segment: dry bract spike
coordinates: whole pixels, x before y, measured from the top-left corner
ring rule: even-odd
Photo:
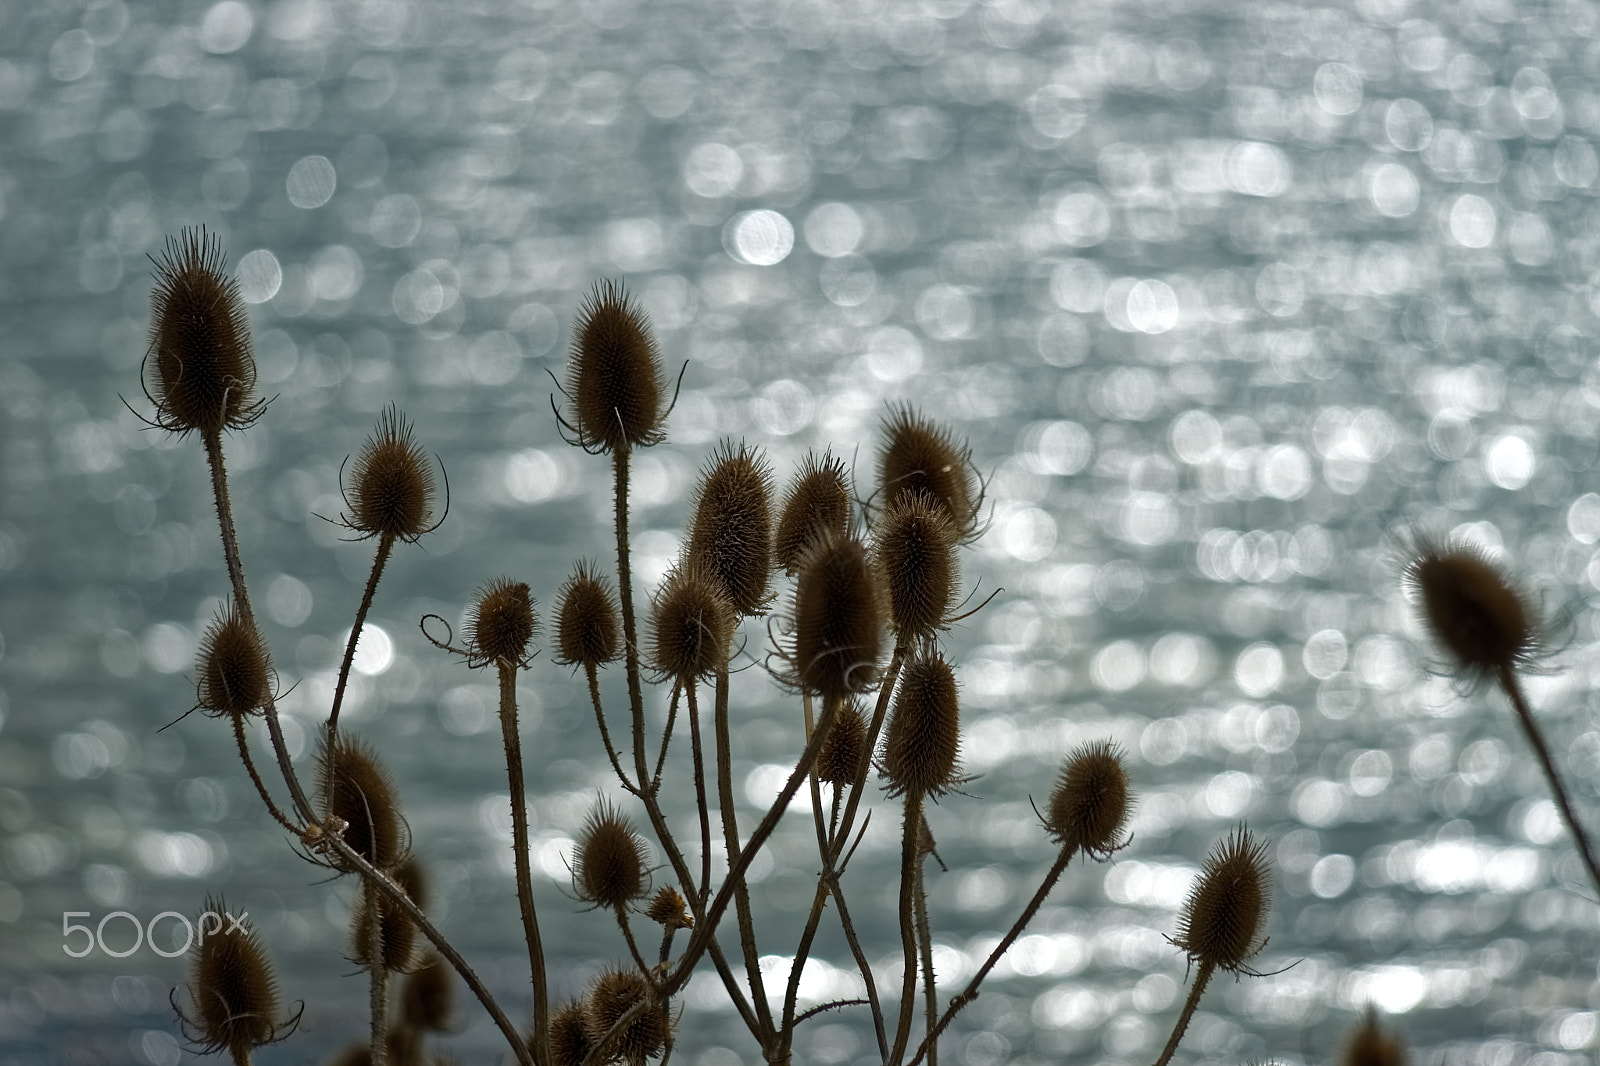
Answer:
[[[576,894],[584,901],[611,908],[619,907],[641,897],[647,889],[646,865],[642,842],[631,822],[607,802],[602,802],[589,816],[580,834],[574,854],[572,875]]]
[[[820,458],[813,452],[808,452],[786,493],[774,539],[774,560],[793,576],[804,552],[813,542],[831,537],[844,538],[850,533],[852,496],[843,460],[826,451]]]
[[[958,539],[967,540],[975,535],[980,497],[968,450],[954,441],[948,429],[920,416],[909,404],[892,408],[884,423],[885,440],[879,462],[880,487],[887,505],[892,505],[902,493],[926,493],[947,512]]]
[[[690,565],[681,566],[668,575],[652,604],[653,633],[650,662],[665,677],[682,681],[709,676],[727,662],[737,615],[718,581],[691,561]]]
[[[392,403],[384,410],[375,429],[355,461],[351,486],[346,494],[350,513],[343,518],[345,526],[365,537],[384,536],[412,543],[438,526],[433,514],[438,496],[432,466],[416,442],[409,422]]]
[[[883,773],[890,783],[891,794],[941,795],[959,782],[958,759],[960,738],[959,703],[956,682],[950,665],[937,651],[909,662],[902,673],[892,716],[888,724],[882,760]]]
[[[657,443],[663,438],[662,423],[665,417],[663,377],[659,353],[644,313],[631,301],[619,283],[608,281],[597,284],[583,303],[574,331],[566,390],[570,406],[566,420],[579,445],[591,452],[613,452]]]
[[[557,628],[558,662],[564,665],[598,666],[614,661],[619,655],[620,635],[616,598],[608,581],[599,575],[597,567],[581,560],[557,593]]]
[[[194,1017],[176,1010],[202,1054],[227,1050],[239,1062],[247,1061],[251,1049],[280,1041],[293,1032],[299,1017],[282,1021],[274,969],[255,931],[236,924],[202,918],[198,926],[203,932],[194,952],[188,989]],[[207,898],[204,914],[229,916],[224,901]]]
[[[1049,801],[1046,826],[1053,839],[1064,848],[1075,851],[1080,849],[1095,857],[1107,857],[1125,843],[1124,829],[1131,811],[1131,796],[1121,748],[1108,741],[1083,744],[1071,753],[1058,778]]]
[[[759,614],[765,606],[772,564],[771,470],[763,456],[741,443],[737,447],[725,442],[714,456],[699,486],[685,557],[715,577],[737,611],[745,615]]]
[[[880,576],[865,547],[855,538],[831,536],[812,544],[803,555],[798,568],[790,620],[791,644],[784,654],[791,669],[786,681],[825,700],[843,699],[871,689],[878,681],[878,662],[883,652],[886,597]]]
[[[1473,681],[1491,680],[1502,672],[1527,664],[1539,656],[1543,643],[1542,628],[1526,595],[1517,587],[1507,571],[1474,545],[1455,543],[1440,545],[1421,535],[1416,535],[1405,576],[1427,627],[1463,677]]]
[[[468,655],[475,666],[503,661],[526,667],[528,656],[528,646],[538,626],[528,585],[497,577],[480,590],[466,625]]]
[[[230,603],[209,625],[200,643],[197,688],[197,704],[205,712],[213,716],[249,714],[263,707],[271,697],[273,672],[266,646],[255,627]]]
[[[317,763],[318,795],[324,812],[345,822],[344,840],[368,862],[382,871],[391,869],[404,858],[408,847],[404,821],[400,814],[395,790],[388,773],[369,746],[348,734],[342,732],[325,741]]]
[[[1194,960],[1236,973],[1265,946],[1265,937],[1262,931],[1270,907],[1272,878],[1265,843],[1256,840],[1247,828],[1239,827],[1205,858],[1200,877],[1185,903],[1174,942]]]

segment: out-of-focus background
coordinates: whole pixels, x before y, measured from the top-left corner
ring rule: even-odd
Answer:
[[[267,412],[226,444],[249,573],[303,773],[358,597],[371,545],[342,541],[339,474],[386,404],[396,400],[449,472],[450,515],[417,547],[402,547],[379,590],[346,717],[394,768],[418,852],[433,873],[435,914],[520,1019],[528,1007],[492,681],[427,646],[424,613],[458,620],[473,588],[509,574],[547,603],[574,560],[610,562],[608,465],[561,443],[550,407],[574,312],[589,285],[621,278],[653,317],[667,362],[689,362],[667,442],[637,458],[633,521],[642,600],[674,555],[697,468],[721,438],[758,444],[782,479],[830,441],[864,493],[887,403],[908,399],[967,439],[987,480],[987,534],[963,557],[967,588],[1005,591],[947,638],[964,690],[964,766],[974,779],[929,816],[948,870],[930,875],[942,987],[954,990],[1011,922],[1052,857],[1027,798],[1043,798],[1063,753],[1109,736],[1127,750],[1140,797],[1132,846],[1108,866],[1074,870],[947,1039],[946,1062],[1150,1062],[1184,992],[1185,962],[1166,937],[1209,845],[1247,819],[1277,868],[1268,978],[1220,980],[1179,1053],[1184,1062],[1331,1058],[1369,1002],[1406,1033],[1420,1063],[1561,1066],[1600,1043],[1600,955],[1591,891],[1503,702],[1427,670],[1430,653],[1400,591],[1390,534],[1409,525],[1472,539],[1523,573],[1551,614],[1565,614],[1548,675],[1529,686],[1585,812],[1600,787],[1595,616],[1600,12],[1591,3],[284,1],[0,5],[0,1056],[15,1062],[190,1060],[167,1004],[186,962],[134,942],[129,917],[101,927],[103,944],[81,959],[62,914],[194,914],[209,892],[246,911],[272,950],[287,1000],[304,1000],[299,1033],[261,1063],[319,1062],[364,1034],[365,985],[342,955],[353,886],[303,863],[259,806],[222,722],[179,717],[192,702],[195,644],[226,590],[198,442],[140,423],[151,254],[182,227],[207,224],[225,243],[250,309]],[[535,862],[556,993],[625,955],[613,923],[572,900],[566,863],[579,825],[599,794],[614,794],[579,684],[545,654],[522,683]],[[800,712],[761,666],[768,634],[746,629],[751,660],[735,681],[737,791],[751,825],[799,748]],[[883,986],[896,989],[893,804],[881,800],[846,886]],[[764,951],[782,971],[815,871],[803,814],[754,870]],[[695,981],[683,999],[677,1062],[713,1066],[756,1060],[715,980]],[[872,1060],[875,1050],[858,1007],[806,1025],[796,1054],[808,1064]],[[852,995],[848,958],[831,930],[802,986],[804,1003]],[[462,999],[459,1033],[440,1044],[464,1061],[504,1061],[478,1006]],[[681,764],[669,799],[690,824]]]

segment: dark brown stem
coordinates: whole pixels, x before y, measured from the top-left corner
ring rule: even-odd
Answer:
[[[662,736],[662,742],[659,750],[653,775],[648,784],[649,789],[653,792],[659,789],[665,762],[675,728],[682,692],[682,686],[675,683],[670,695],[668,713]]]
[[[896,1034],[887,1066],[899,1066],[905,1052],[915,1011],[918,963],[914,910],[914,900],[917,884],[917,870],[921,863],[921,825],[923,796],[916,791],[905,794],[898,910],[904,970]]]
[[[621,903],[614,907],[615,914],[631,955],[642,976],[650,980],[652,973],[652,969],[645,961],[640,951],[628,920],[626,908]]]
[[[1201,962],[1196,974],[1193,986],[1170,1037],[1155,1066],[1167,1066],[1174,1054],[1196,1010],[1201,997],[1214,972],[1215,964],[1208,960]]]
[[[818,777],[814,770],[808,776],[807,781],[811,798],[814,828],[816,832],[820,859],[824,865],[818,876],[818,882],[811,908],[794,956],[786,985],[781,1017],[780,1038],[781,1047],[786,1053],[791,1046],[796,1020],[798,986],[816,934],[829,892],[828,863],[830,844],[823,818]],[[804,692],[801,697],[808,740],[813,728],[812,693]]]
[[[623,617],[626,673],[632,724],[633,751],[638,784],[643,790],[648,782],[644,737],[645,721],[640,676],[636,623],[632,592],[629,537],[629,491],[630,451],[625,447],[613,451],[614,479],[614,507],[619,593]]]
[[[370,901],[368,920],[371,1030],[370,1059],[372,1066],[384,1066],[387,1062],[387,1041],[385,1037],[387,1028],[387,968],[385,964],[382,930],[383,904],[374,894]],[[372,891],[363,886],[363,893]]]
[[[936,975],[933,967],[930,923],[925,885],[925,862],[922,857],[923,849],[922,837],[926,837],[930,847],[932,842],[931,833],[926,825],[925,814],[919,825],[919,857],[915,867],[915,887],[913,897],[916,929],[923,976],[925,1025],[930,1038],[938,1017],[938,1006],[936,990]],[[937,1066],[937,1042],[930,1039],[926,1042],[928,1066]]]
[[[299,837],[300,831],[277,806],[260,777],[250,752],[244,727],[246,715],[234,714],[233,719],[234,732],[241,758],[260,797],[274,819],[288,831]]]
[[[1552,756],[1523,692],[1515,672],[1509,666],[1500,671],[1500,683],[1511,702],[1523,731],[1540,764],[1558,807],[1587,869],[1597,893],[1600,893],[1600,867],[1587,834],[1578,819],[1567,792],[1559,776]]]
[[[845,898],[839,885],[837,873],[830,872],[830,890],[839,912],[840,921],[848,944],[859,970],[863,977],[873,1018],[876,1039],[879,1047],[881,1060],[887,1062],[889,1049],[883,1012],[871,967],[864,953],[849,913]]]
[[[692,761],[695,793],[700,826],[701,876],[698,892],[698,912],[702,914],[709,899],[711,876],[711,834],[704,765],[704,753],[694,681],[690,679],[687,685],[687,700],[691,734]],[[685,885],[686,891],[694,893],[694,885]]]
[[[393,546],[393,534],[381,534],[367,583],[356,615],[354,627],[349,635],[339,673],[327,726],[330,737],[337,732],[337,724],[356,648],[379,581]]]
[[[886,717],[897,677],[909,649],[908,645],[896,645],[888,668],[880,682],[880,688],[865,747],[868,752],[874,751]],[[851,785],[843,816],[833,840],[832,851],[832,863],[837,864],[847,841],[864,791],[871,760],[867,757],[862,762]]]
[[[740,847],[732,783],[731,748],[728,720],[729,685],[727,664],[723,663],[717,672],[715,684],[714,727],[716,748],[718,797],[726,855],[730,872],[737,863]],[[742,878],[732,881],[740,942],[755,1011],[762,1028],[761,1039],[765,1047],[775,1032],[761,972],[747,882]]]
[[[584,663],[590,698],[601,737],[608,757],[623,787],[630,792],[637,791],[621,766],[619,757],[610,737],[600,696],[596,666],[592,663]]]
[[[534,1057],[541,1064],[548,1063],[549,1016],[548,995],[541,936],[532,894],[529,834],[525,788],[517,718],[516,687],[517,665],[509,660],[502,659],[496,662],[499,685],[499,714],[508,773],[514,840],[513,844],[518,900],[529,958],[533,994],[535,1046]]]

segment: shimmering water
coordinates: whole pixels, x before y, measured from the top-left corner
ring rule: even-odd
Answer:
[[[475,585],[504,572],[549,599],[575,557],[608,555],[605,465],[559,443],[548,399],[575,306],[596,277],[624,277],[652,314],[669,361],[690,360],[668,442],[637,463],[634,547],[646,587],[669,565],[698,463],[720,437],[759,442],[785,475],[805,449],[832,442],[868,483],[884,404],[907,397],[966,436],[989,482],[990,530],[964,562],[969,588],[1006,591],[948,638],[964,686],[966,787],[930,815],[948,871],[931,883],[941,979],[964,981],[1028,896],[1051,856],[1029,806],[1074,743],[1109,736],[1128,747],[1141,799],[1133,846],[1111,867],[1074,871],[946,1043],[959,1063],[1152,1060],[1181,1001],[1184,962],[1164,937],[1207,846],[1242,818],[1273,842],[1279,883],[1263,970],[1292,969],[1213,988],[1182,1052],[1190,1062],[1324,1061],[1367,1001],[1393,1013],[1420,1061],[1502,1066],[1583,1062],[1600,1037],[1593,895],[1500,698],[1461,694],[1425,671],[1430,652],[1401,595],[1385,535],[1408,519],[1500,549],[1570,621],[1554,671],[1531,685],[1582,806],[1600,795],[1596,623],[1585,599],[1600,582],[1598,318],[1600,15],[1593,4],[1368,0],[1339,7],[1171,0],[448,4],[386,0],[187,3],[0,5],[0,486],[0,1051],[21,1062],[182,1060],[165,994],[185,977],[179,959],[64,955],[62,912],[192,913],[221,889],[260,926],[305,1017],[300,1033],[260,1062],[317,1061],[363,1034],[364,989],[340,954],[351,891],[298,860],[249,792],[223,727],[197,717],[156,733],[191,704],[193,645],[225,587],[199,447],[141,427],[138,376],[147,318],[148,254],[182,226],[205,222],[224,236],[252,311],[268,414],[228,446],[246,563],[267,621],[296,743],[320,721],[371,549],[339,540],[339,464],[394,398],[450,472],[451,517],[436,535],[399,553],[379,593],[348,716],[394,766],[444,925],[520,1017],[527,1009],[490,683],[427,647],[415,625],[426,611],[456,619]],[[570,837],[607,779],[578,684],[544,660],[522,686],[542,909],[561,995],[625,951],[612,926],[565,897]],[[736,773],[752,820],[798,748],[799,712],[754,668],[736,677]],[[883,801],[846,885],[883,985],[894,988],[894,810]],[[799,817],[755,872],[768,954],[790,952],[816,867],[808,821]],[[752,1048],[714,983],[695,983],[683,1000],[679,1061],[729,1066]],[[857,1063],[873,1053],[859,1008],[810,1022],[796,1050],[807,1063]],[[465,999],[449,1049],[463,1061],[495,1061],[496,1034]],[[845,970],[818,966],[807,1001],[850,993]],[[849,958],[830,931],[822,956],[843,969]]]

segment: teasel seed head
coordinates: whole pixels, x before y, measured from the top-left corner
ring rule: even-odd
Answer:
[[[648,890],[648,876],[643,843],[630,820],[603,799],[590,814],[579,836],[573,859],[573,879],[575,892],[581,900],[607,908],[621,907],[641,897]]]
[[[343,839],[370,864],[381,870],[391,870],[406,857],[409,845],[407,830],[400,812],[395,788],[387,771],[367,744],[345,732],[341,732],[325,740],[318,758],[316,779],[322,811],[345,822]],[[336,853],[331,853],[336,868],[343,869]]]
[[[564,1004],[551,1015],[549,1036],[552,1066],[581,1066],[593,1046],[589,1036],[584,1003],[575,1001]],[[534,1040],[530,1038],[529,1043],[534,1044]]]
[[[369,971],[378,966],[389,972],[408,973],[415,968],[418,930],[413,922],[398,906],[367,882],[363,880],[356,905],[352,912],[350,928],[350,960]],[[372,920],[375,910],[378,918],[378,950],[374,950]]]
[[[274,968],[255,930],[229,923],[214,931],[202,918],[201,927],[206,929],[193,951],[188,989],[193,1017],[172,1004],[190,1039],[201,1053],[229,1052],[237,1061],[246,1061],[252,1049],[283,1040],[295,1030],[300,1016],[282,1019]],[[207,898],[204,913],[230,916],[223,900]]]
[[[274,675],[266,645],[256,628],[231,603],[211,621],[200,643],[197,688],[197,705],[206,713],[213,716],[250,714],[262,708],[271,699]]]
[[[616,598],[609,582],[592,562],[580,561],[557,593],[557,641],[559,656],[556,661],[563,665],[599,666],[615,661],[619,654],[620,631]]]
[[[852,700],[840,708],[818,754],[816,770],[819,781],[836,786],[845,786],[855,781],[869,754],[867,741],[868,725],[859,707]]]
[[[1369,1006],[1360,1025],[1352,1032],[1343,1050],[1340,1060],[1341,1066],[1406,1066],[1408,1055],[1405,1045],[1398,1036],[1385,1030],[1379,1025],[1376,1011]]]
[[[585,1018],[588,1036],[592,1045],[602,1043],[614,1025],[635,1005],[648,999],[651,993],[644,978],[634,971],[611,970],[602,974],[590,989],[585,1004]],[[626,1025],[617,1039],[607,1042],[611,1058],[620,1059],[632,1066],[638,1066],[663,1051],[671,1030],[671,1020],[664,1004],[656,1004],[643,1010]]]
[[[466,624],[468,659],[476,666],[504,661],[525,668],[529,658],[528,645],[539,627],[528,585],[498,578],[487,583],[479,592]]]
[[[392,403],[384,410],[375,429],[355,461],[351,484],[344,494],[349,511],[342,523],[363,538],[381,536],[412,543],[437,528],[444,515],[434,516],[438,496],[432,464],[416,442],[410,423]]]
[[[644,313],[629,299],[620,283],[608,281],[595,285],[582,306],[575,326],[565,391],[570,409],[561,417],[578,445],[591,452],[611,452],[652,445],[663,439],[665,389],[659,352]]]
[[[654,895],[645,913],[649,919],[669,930],[693,928],[693,918],[688,912],[685,900],[676,887],[671,885],[663,885]]]
[[[183,230],[180,238],[168,238],[161,259],[154,260],[156,285],[152,293],[152,315],[146,359],[146,392],[156,408],[155,425],[181,435],[197,430],[207,434],[246,427],[259,416],[266,403],[255,396],[256,371],[247,317],[236,280],[226,274],[226,260],[218,238],[203,228]]]
[[[738,615],[719,582],[701,566],[689,559],[669,574],[652,601],[652,627],[651,666],[666,678],[686,682],[712,675],[728,661]]]
[[[401,1018],[404,1024],[420,1030],[442,1032],[450,1030],[454,1023],[454,979],[452,970],[442,957],[430,953],[406,979],[401,994]]]
[[[1475,683],[1493,680],[1502,672],[1531,664],[1544,652],[1544,628],[1526,594],[1519,588],[1508,572],[1476,546],[1461,543],[1439,544],[1420,534],[1412,534],[1405,577],[1424,623],[1463,679]]]
[[[909,404],[892,408],[884,423],[885,442],[880,453],[879,472],[884,505],[890,506],[904,493],[925,493],[946,511],[959,541],[969,540],[975,535],[981,492],[976,482],[968,449],[954,442],[948,429],[922,417]]]
[[[902,672],[891,718],[887,727],[881,768],[890,785],[890,794],[942,795],[960,782],[958,763],[960,736],[958,689],[951,666],[936,650],[909,661]]]
[[[869,690],[878,682],[878,663],[883,651],[887,602],[880,575],[864,545],[856,538],[831,535],[809,546],[799,562],[789,621],[790,643],[784,654],[790,669],[786,680],[797,688],[829,700],[840,700]]]
[[[1270,908],[1272,880],[1266,844],[1255,839],[1247,827],[1240,826],[1205,858],[1200,876],[1184,904],[1174,943],[1186,952],[1192,961],[1210,964],[1227,971],[1246,973],[1245,964],[1265,946],[1266,938],[1262,931]]]
[[[1081,850],[1091,857],[1106,858],[1126,843],[1125,827],[1131,813],[1132,799],[1121,748],[1108,740],[1083,744],[1070,754],[1059,775],[1049,800],[1046,828],[1057,844],[1070,851]]]
[[[771,470],[766,460],[755,450],[725,442],[715,453],[699,487],[685,556],[691,563],[700,565],[719,582],[733,606],[742,615],[760,614],[767,605],[772,563]]]
[[[807,454],[786,492],[774,540],[774,562],[793,575],[805,550],[814,542],[831,536],[845,538],[851,531],[852,497],[844,462],[827,451],[820,458],[812,452]]]
[[[874,552],[888,591],[892,625],[901,643],[912,643],[944,627],[945,618],[959,585],[959,566],[956,553],[958,537],[947,510],[926,492],[899,492],[874,527]]]

